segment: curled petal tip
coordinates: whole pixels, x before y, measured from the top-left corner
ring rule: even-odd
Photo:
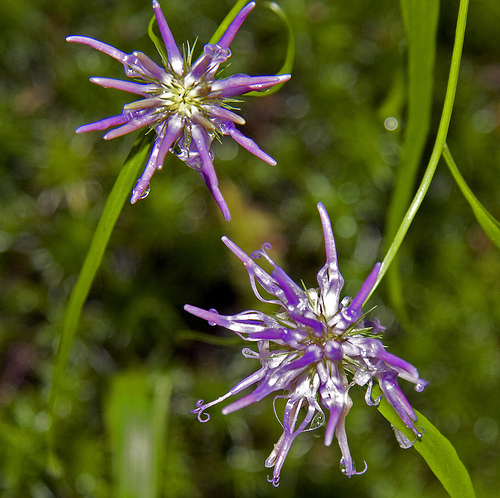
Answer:
[[[66,41],[72,43],[83,43],[87,40],[93,40],[90,38],[85,36],[77,35],[70,35],[65,38]]]

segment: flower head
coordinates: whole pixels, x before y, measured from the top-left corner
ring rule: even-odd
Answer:
[[[136,81],[125,81],[101,77],[91,77],[90,81],[106,88],[114,88],[142,96],[139,100],[125,105],[121,114],[79,127],[76,133],[113,128],[104,135],[104,139],[111,139],[134,131],[143,127],[155,130],[156,137],[150,157],[143,173],[132,191],[131,203],[147,195],[151,178],[156,169],[161,169],[166,155],[169,151],[176,155],[190,167],[199,172],[222,211],[226,220],[230,219],[229,209],[219,189],[213,162],[212,141],[217,134],[231,136],[234,140],[253,154],[271,165],[275,165],[276,161],[258,147],[255,142],[241,133],[235,126],[244,124],[245,120],[233,111],[231,105],[235,97],[251,91],[261,91],[288,80],[291,75],[269,76],[251,76],[240,74],[216,80],[217,69],[232,55],[229,46],[246,17],[255,6],[255,2],[248,3],[237,15],[217,43],[205,45],[201,56],[192,64],[190,50],[184,58],[180,53],[157,0],[152,0],[153,8],[166,49],[163,68],[141,52],[125,53],[100,41],[84,36],[69,36],[66,41],[88,45],[112,57],[123,64],[126,75]]]
[[[257,343],[257,352],[246,348],[242,351],[245,357],[259,360],[260,368],[218,399],[209,403],[198,401],[195,411],[200,421],[205,422],[210,418],[204,410],[257,383],[253,391],[223,408],[221,413],[228,414],[258,401],[272,393],[286,401],[282,425],[284,431],[265,463],[267,467],[274,467],[273,476],[269,480],[277,487],[281,469],[293,441],[300,433],[323,425],[325,419],[324,410],[329,412],[326,424],[324,442],[328,447],[336,436],[342,453],[341,466],[347,476],[363,473],[357,472],[348,447],[345,425],[345,419],[352,405],[348,390],[354,385],[367,386],[365,398],[368,405],[377,405],[381,398],[372,401],[371,392],[374,379],[378,382],[384,396],[408,428],[412,430],[417,438],[423,436],[414,424],[418,418],[398,385],[398,377],[414,383],[416,391],[422,391],[427,384],[412,365],[387,351],[379,338],[384,329],[376,318],[373,322],[366,320],[362,312],[362,307],[376,281],[381,263],[376,264],[355,298],[339,298],[344,282],[338,267],[336,248],[331,224],[325,208],[320,202],[318,206],[323,229],[326,251],[326,262],[317,275],[318,289],[303,290],[268,256],[269,244],[249,256],[225,236],[222,240],[246,267],[254,294],[263,302],[276,304],[282,308],[273,316],[252,310],[225,317],[213,309],[208,311],[189,305],[185,305],[185,310],[203,319],[231,330],[244,340]],[[262,269],[254,260],[263,257],[272,267],[270,274]],[[402,434],[397,431],[398,441],[407,447],[413,444]],[[269,294],[276,299],[265,299],[258,290],[257,283]]]

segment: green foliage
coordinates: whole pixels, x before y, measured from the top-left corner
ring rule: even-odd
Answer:
[[[500,250],[500,224],[482,205],[475,196],[460,173],[448,147],[445,145],[443,156],[456,182],[472,209],[479,223],[487,235]]]
[[[436,428],[426,417],[416,410],[418,428],[423,434],[422,438],[416,440],[414,432],[408,429],[386,399],[382,398],[378,409],[391,424],[405,435],[413,443],[412,447],[418,451],[452,498],[475,498],[475,492],[469,475],[459,458],[453,446]],[[381,391],[377,386],[373,392],[374,398],[382,395]]]
[[[120,374],[112,380],[106,406],[106,424],[110,439],[114,485],[113,496],[120,498],[131,498],[139,496],[146,498],[152,498],[159,495],[163,479],[162,468],[164,461],[164,453],[168,446],[165,432],[169,398],[172,385],[170,378],[165,375],[157,375],[140,372],[131,371]]]
[[[172,156],[154,176],[149,197],[133,206],[124,203],[148,152],[144,147],[122,168],[133,141],[127,137],[104,143],[98,133],[74,135],[76,126],[118,113],[125,102],[123,94],[89,84],[89,75],[123,77],[121,64],[63,41],[68,34],[90,35],[129,53],[136,49],[155,56],[147,31],[152,9],[149,2],[3,1],[0,6],[0,112],[0,281],[0,495],[10,497],[88,496],[103,497],[151,492],[151,496],[278,496],[442,497],[445,489],[416,451],[401,451],[386,420],[365,405],[361,392],[352,387],[354,404],[346,425],[354,460],[368,463],[367,474],[347,480],[338,470],[339,450],[322,446],[320,430],[298,437],[284,467],[279,489],[269,486],[263,463],[281,432],[270,401],[224,417],[215,406],[209,424],[199,424],[190,412],[199,398],[214,400],[257,366],[239,354],[242,343],[182,312],[185,302],[229,313],[258,306],[244,272],[219,240],[224,233],[249,252],[270,241],[278,261],[310,288],[324,259],[316,202],[323,201],[332,218],[347,295],[354,295],[377,258],[385,257],[384,269],[399,249],[397,294],[382,280],[370,303],[387,329],[384,341],[392,352],[415,364],[430,387],[407,398],[434,424],[419,418],[427,432],[415,449],[428,448],[427,460],[452,496],[457,483],[471,495],[468,477],[441,435],[452,444],[470,475],[478,496],[495,496],[500,485],[499,436],[500,327],[498,230],[499,96],[498,1],[486,0],[472,4],[463,48],[467,3],[444,0],[433,2],[285,0],[279,3],[287,19],[258,4],[233,42],[228,73],[273,74],[295,52],[292,79],[277,93],[242,103],[245,131],[279,162],[273,169],[225,140],[216,146],[215,167],[234,219],[226,224],[198,175]],[[233,3],[209,0],[161,2],[176,39],[203,46]],[[145,450],[152,464],[137,480],[130,464],[130,435],[147,434]],[[420,186],[391,253],[379,249],[390,246],[418,182]],[[383,127],[388,117],[398,117],[397,129]]]
[[[407,47],[407,110],[405,118],[406,123],[404,141],[393,193],[387,215],[386,241],[387,245],[395,236],[410,202],[415,186],[415,180],[427,140],[431,122],[431,115],[433,100],[434,66],[435,62],[436,41],[440,1],[432,0],[402,0],[400,2],[405,31]],[[401,288],[401,280],[397,260],[388,274],[389,288],[392,303],[400,316],[404,316],[405,310]]]

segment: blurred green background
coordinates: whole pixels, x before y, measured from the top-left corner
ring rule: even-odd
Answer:
[[[65,35],[77,34],[95,37],[126,52],[140,50],[157,57],[146,30],[153,11],[148,0],[1,0],[0,11],[0,494],[13,497],[204,496],[274,496],[439,497],[447,494],[416,451],[399,449],[388,421],[364,402],[362,389],[351,389],[355,404],[346,422],[350,448],[359,469],[366,460],[368,473],[348,479],[339,472],[339,446],[323,447],[323,428],[300,436],[294,443],[284,467],[278,490],[267,483],[264,462],[281,433],[270,399],[225,417],[214,406],[209,423],[201,425],[190,412],[198,399],[214,400],[258,367],[240,354],[243,342],[219,346],[192,340],[191,330],[223,338],[231,335],[183,312],[185,302],[229,314],[261,305],[252,294],[244,268],[219,240],[225,234],[248,252],[272,241],[272,255],[296,279],[312,287],[325,255],[316,202],[323,201],[332,218],[345,285],[344,295],[354,295],[375,262],[383,257],[385,219],[401,153],[405,121],[406,44],[398,1],[281,0],[296,33],[296,58],[292,79],[279,93],[263,98],[249,98],[240,106],[247,123],[243,130],[279,162],[273,169],[227,139],[216,146],[215,167],[233,219],[226,223],[200,177],[171,155],[153,178],[149,197],[123,210],[86,305],[52,424],[55,452],[49,462],[47,448],[48,396],[64,307],[86,253],[103,206],[135,136],[104,142],[98,132],[76,136],[75,127],[118,113],[130,96],[90,84],[89,76],[123,77],[121,64],[89,48],[65,43]],[[451,441],[470,473],[479,496],[497,496],[500,488],[499,425],[500,329],[500,259],[498,250],[484,234],[443,162],[401,250],[400,271],[409,323],[403,327],[392,309],[384,280],[371,300],[386,330],[385,342],[391,352],[414,364],[430,385],[421,395],[401,381],[409,400]],[[500,3],[496,0],[472,2],[456,103],[448,141],[462,174],[485,207],[499,219],[500,127]],[[273,74],[281,66],[286,48],[286,30],[276,15],[258,5],[233,42],[230,73]],[[161,4],[177,42],[206,43],[232,6],[229,0],[163,0]],[[441,1],[431,132],[421,171],[429,155],[441,111],[451,56],[458,1]],[[390,116],[399,124],[392,132],[383,125]]]

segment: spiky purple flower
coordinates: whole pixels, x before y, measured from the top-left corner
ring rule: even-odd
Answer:
[[[230,219],[229,209],[219,189],[213,162],[212,141],[217,134],[231,136],[234,140],[253,154],[271,165],[275,165],[276,161],[258,147],[253,140],[243,135],[236,127],[245,123],[243,118],[231,110],[234,97],[253,91],[262,91],[289,79],[291,75],[267,76],[251,76],[239,74],[222,79],[215,79],[218,68],[232,55],[229,46],[246,17],[255,6],[255,2],[250,2],[240,11],[217,43],[205,45],[201,56],[193,63],[191,49],[183,58],[176,44],[157,0],[152,0],[153,7],[158,25],[166,48],[167,57],[163,57],[163,68],[141,52],[125,53],[100,41],[84,36],[68,36],[67,41],[87,45],[109,55],[123,64],[126,75],[136,81],[132,82],[93,76],[90,81],[106,88],[113,88],[140,95],[142,99],[125,105],[121,114],[79,127],[75,132],[79,133],[116,127],[104,135],[104,139],[111,139],[134,131],[143,127],[154,129],[157,136],[145,170],[132,191],[131,203],[147,195],[151,178],[156,169],[161,169],[167,152],[172,152],[190,167],[199,172],[219,206],[226,220]]]
[[[282,425],[284,431],[265,463],[266,467],[274,467],[272,478],[267,478],[277,487],[281,469],[293,441],[300,433],[323,425],[325,419],[324,410],[330,412],[325,432],[324,444],[329,446],[336,435],[342,454],[341,463],[342,471],[348,476],[363,473],[357,471],[349,451],[345,427],[345,419],[352,405],[348,390],[354,385],[367,386],[365,401],[372,406],[378,404],[380,397],[373,401],[371,396],[373,381],[377,381],[385,397],[408,428],[419,438],[423,435],[414,423],[418,418],[398,385],[398,377],[414,383],[419,393],[427,385],[414,366],[387,351],[379,338],[384,329],[376,318],[373,322],[366,321],[361,309],[376,281],[381,266],[378,262],[354,298],[339,298],[344,281],[338,267],[336,248],[331,224],[325,207],[320,203],[318,207],[323,228],[326,251],[326,263],[317,274],[318,289],[303,290],[268,256],[269,244],[249,256],[225,236],[221,239],[246,267],[254,294],[263,302],[279,305],[281,309],[273,316],[254,310],[250,310],[230,316],[221,315],[214,309],[207,311],[187,304],[184,309],[192,314],[233,331],[244,340],[257,342],[257,351],[245,348],[243,356],[260,360],[260,369],[233,387],[228,393],[209,403],[199,400],[194,411],[202,423],[208,421],[209,415],[204,413],[206,409],[257,383],[253,391],[222,409],[222,414],[228,414],[259,401],[271,393],[282,392],[274,397],[286,399]],[[274,269],[269,273],[262,269],[254,260],[263,257]],[[407,447],[413,443],[396,429],[396,435],[402,446]],[[269,294],[276,299],[265,299],[259,292],[257,283]]]

